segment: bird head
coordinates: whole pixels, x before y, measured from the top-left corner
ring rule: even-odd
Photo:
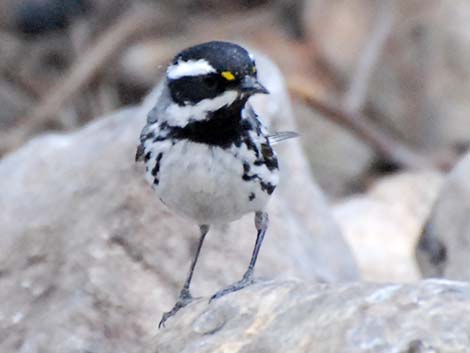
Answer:
[[[202,101],[205,105],[214,109],[226,105],[230,105],[237,101],[245,101],[252,95],[259,93],[267,94],[268,90],[257,80],[257,68],[253,56],[245,49],[238,45],[229,42],[214,41],[187,48],[175,56],[168,68],[166,73],[167,83],[172,100],[177,104],[184,107],[200,105]]]

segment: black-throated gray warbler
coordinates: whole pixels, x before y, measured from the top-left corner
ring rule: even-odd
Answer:
[[[201,234],[198,246],[186,280],[174,307],[162,317],[159,327],[170,317],[192,300],[189,288],[192,276],[203,242],[210,225],[227,223],[238,219],[247,213],[254,212],[257,238],[249,266],[241,280],[214,294],[211,300],[241,289],[252,283],[253,272],[257,257],[268,223],[268,216],[265,207],[278,182],[278,160],[271,146],[275,143],[297,135],[291,132],[268,134],[248,102],[249,97],[258,93],[268,94],[267,90],[257,79],[257,68],[253,57],[247,50],[233,43],[213,41],[188,48],[177,54],[167,69],[162,91],[148,117],[146,126],[142,130],[135,160],[144,160],[146,167],[146,178],[162,202],[177,213],[195,221],[199,225]]]

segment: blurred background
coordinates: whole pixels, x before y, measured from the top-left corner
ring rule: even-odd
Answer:
[[[238,41],[266,53],[280,66],[290,88],[304,145],[317,179],[330,197],[335,198],[362,190],[377,176],[404,168],[427,166],[448,169],[468,144],[470,117],[468,113],[470,40],[470,6],[464,1],[445,1],[315,0],[161,1],[87,0],[1,0],[0,8],[0,156],[17,148],[30,138],[44,131],[76,129],[89,121],[126,105],[137,104],[158,80],[168,60],[178,51],[188,45],[215,38]]]
[[[157,318],[172,305],[186,273],[186,265],[197,242],[194,224],[180,220],[154,199],[132,159],[144,116],[138,108],[122,109],[140,104],[164,73],[168,62],[181,48],[212,39],[232,40],[269,56],[281,69],[291,98],[295,120],[286,117],[302,137],[278,147],[287,172],[285,193],[280,186],[270,206],[272,224],[257,269],[269,277],[286,276],[335,282],[363,279],[376,282],[413,282],[429,275],[469,281],[470,157],[464,157],[470,141],[470,1],[461,0],[0,0],[0,302],[0,345],[5,351],[38,352],[136,352],[136,342],[154,335]],[[216,230],[201,259],[194,282],[197,295],[206,295],[240,277],[252,248],[253,237],[237,235],[254,231],[251,217],[228,229]]]

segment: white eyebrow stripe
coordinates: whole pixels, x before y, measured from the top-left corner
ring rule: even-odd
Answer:
[[[173,79],[177,79],[186,76],[195,76],[208,74],[216,71],[207,61],[203,59],[195,60],[183,61],[180,59],[176,64],[168,66],[167,73],[168,78]]]

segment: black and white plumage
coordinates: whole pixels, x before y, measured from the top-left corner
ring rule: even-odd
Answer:
[[[268,134],[247,100],[254,94],[269,92],[257,81],[257,69],[253,58],[243,47],[227,42],[209,42],[186,49],[177,55],[167,69],[162,91],[141,133],[136,159],[144,161],[146,168],[146,178],[162,202],[175,212],[194,221],[200,226],[201,234],[199,246],[178,301],[173,309],[164,315],[159,325],[191,301],[189,287],[195,265],[204,239],[211,225],[231,222],[250,212],[255,212],[255,223],[258,233],[254,251],[249,267],[242,280],[216,293],[212,298],[216,298],[244,287],[252,282],[252,276],[259,249],[267,227],[268,219],[265,207],[279,180],[277,157],[271,145],[297,134],[289,132]]]

